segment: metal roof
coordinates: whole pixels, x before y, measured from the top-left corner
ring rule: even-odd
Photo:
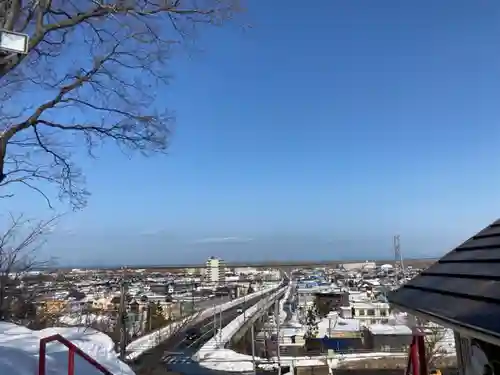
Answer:
[[[405,311],[414,312],[457,329],[464,329],[471,333],[495,337],[496,342],[500,342],[500,220],[497,220],[446,255],[419,275],[395,291],[388,294],[388,301]]]

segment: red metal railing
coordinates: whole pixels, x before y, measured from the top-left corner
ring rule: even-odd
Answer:
[[[415,332],[413,336],[411,344],[409,350],[408,362],[406,370],[406,375],[428,375],[427,362],[425,348],[425,341],[424,336],[426,335],[422,332]]]
[[[102,373],[102,374],[107,375],[113,375],[112,373],[94,359],[84,352],[70,341],[58,334],[56,334],[51,336],[45,337],[40,340],[39,353],[39,364],[38,375],[46,375],[46,347],[49,342],[57,341],[62,344],[68,348],[68,375],[74,375],[75,361],[75,354],[81,357]]]

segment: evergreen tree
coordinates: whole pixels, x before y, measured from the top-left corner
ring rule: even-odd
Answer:
[[[158,302],[154,303],[151,303],[149,308],[150,330],[153,331],[163,327],[167,324],[167,320],[164,315],[162,305]]]
[[[311,307],[307,310],[306,315],[305,321],[306,329],[305,338],[316,338],[318,331],[317,312],[315,306],[314,306],[312,307]]]

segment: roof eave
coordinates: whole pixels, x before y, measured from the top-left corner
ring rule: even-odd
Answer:
[[[429,320],[446,328],[452,329],[453,331],[458,333],[462,336],[466,337],[475,338],[489,343],[496,346],[500,346],[500,336],[489,333],[488,332],[475,329],[466,326],[461,323],[421,310],[415,310],[399,304],[390,302],[392,306],[393,306],[400,310],[408,313],[414,316],[425,320]]]

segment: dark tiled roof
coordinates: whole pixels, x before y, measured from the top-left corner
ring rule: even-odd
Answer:
[[[402,287],[388,295],[389,301],[402,309],[406,309],[437,317],[452,324],[500,337],[500,219],[489,226],[446,255],[433,265]]]

